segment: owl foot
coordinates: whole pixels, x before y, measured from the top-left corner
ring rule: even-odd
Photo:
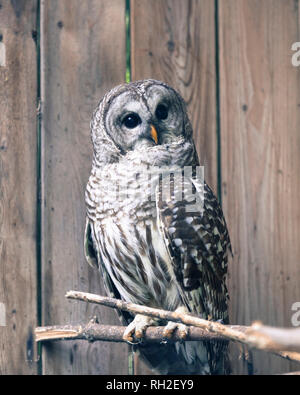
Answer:
[[[170,321],[169,321],[165,327],[163,331],[163,338],[162,343],[167,343],[167,341],[171,339],[175,331],[178,330],[178,334],[181,340],[185,340],[188,334],[188,327],[184,324],[176,322]]]
[[[178,334],[181,340],[185,340],[188,335],[188,328],[189,327],[184,324],[176,322],[170,321],[169,321],[165,327],[163,331],[163,343],[167,343],[167,341],[171,339],[176,329],[177,331],[178,329]],[[188,313],[187,309],[185,307],[181,306],[175,310],[175,312],[184,313]]]
[[[123,340],[131,344],[138,344],[141,342],[144,335],[145,331],[147,328],[155,323],[155,321],[153,318],[139,314],[137,314],[132,322],[129,324],[124,332],[123,336]],[[139,341],[135,342],[134,343],[134,339],[136,339]]]

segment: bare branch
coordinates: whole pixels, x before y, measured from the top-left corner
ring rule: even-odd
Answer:
[[[244,343],[246,343],[246,337],[244,333],[230,327],[231,326],[226,326],[218,322],[210,321],[202,319],[193,315],[180,312],[174,312],[143,306],[113,298],[100,296],[93,294],[75,291],[69,291],[66,295],[67,298],[104,305],[108,307],[115,308],[136,314],[141,314],[161,319],[167,321],[171,321],[184,323],[184,324],[198,327],[210,332],[216,333],[226,338]]]
[[[218,322],[210,321],[188,314],[180,312],[174,312],[142,306],[132,303],[112,298],[76,291],[69,291],[66,295],[67,298],[103,305],[109,307],[118,309],[136,314],[141,314],[158,318],[168,321],[180,322],[190,326],[194,326],[211,333],[217,334],[228,340],[236,341],[251,347],[262,350],[271,352],[286,359],[300,362],[300,353],[287,351],[281,346],[272,341],[272,339],[262,340],[262,335],[256,336],[251,328],[249,333],[240,331],[233,327],[224,325]]]
[[[300,377],[300,371],[293,371],[295,372],[291,372],[280,374],[281,375],[299,375]]]
[[[300,328],[279,328],[261,325],[263,324],[259,322],[254,322],[247,332],[250,339],[253,337],[259,345],[259,348],[264,349],[266,348],[274,350],[296,351],[300,351]]]
[[[76,340],[100,341],[123,342],[123,334],[126,328],[127,327],[119,326],[102,325],[95,323],[89,323],[86,325],[79,325],[73,326],[69,325],[59,326],[39,327],[35,329],[36,342],[55,340]],[[193,327],[189,327],[189,333],[185,341],[213,340],[217,341],[226,340],[222,335],[210,333],[200,328]],[[148,327],[142,340],[148,343],[157,343],[162,342],[164,326],[153,327]],[[175,332],[170,340],[168,338],[168,343],[182,340],[176,330]],[[233,326],[231,328],[237,328],[242,331],[247,329],[247,327]]]

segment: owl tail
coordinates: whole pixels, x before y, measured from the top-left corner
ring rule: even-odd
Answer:
[[[227,351],[228,346],[227,342],[217,343],[212,344],[213,342],[188,342],[179,343],[151,345],[142,345],[138,346],[138,351],[141,358],[155,372],[166,375],[182,375],[186,374],[197,375],[213,375],[228,374],[230,373],[230,369]]]

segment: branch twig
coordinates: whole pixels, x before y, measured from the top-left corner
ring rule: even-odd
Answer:
[[[136,314],[141,314],[158,318],[168,321],[180,322],[190,326],[195,326],[211,333],[218,334],[224,338],[242,343],[253,348],[271,352],[286,359],[300,362],[300,353],[286,351],[282,345],[275,342],[269,336],[267,341],[266,338],[267,335],[256,335],[252,330],[258,327],[251,328],[249,331],[243,332],[238,330],[233,327],[224,325],[218,322],[210,321],[188,314],[180,312],[174,312],[142,306],[132,303],[120,300],[88,293],[76,291],[69,291],[66,295],[67,298],[103,305],[109,307],[118,309]]]

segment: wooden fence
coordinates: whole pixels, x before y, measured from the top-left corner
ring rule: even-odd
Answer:
[[[90,116],[101,97],[108,89],[126,80],[126,10],[130,12],[130,41],[131,79],[156,78],[171,84],[182,94],[187,102],[193,123],[196,142],[208,182],[221,197],[230,232],[235,255],[229,269],[231,323],[249,324],[258,318],[268,325],[291,326],[292,304],[300,301],[300,69],[291,64],[291,45],[299,40],[300,8],[297,0],[131,0],[129,7],[125,0],[2,0],[0,6],[0,293],[1,312],[5,310],[6,326],[0,326],[0,374],[127,374],[130,369],[129,347],[124,344],[73,342],[53,342],[36,351],[32,331],[37,325],[76,323],[87,322],[91,316],[97,314],[101,323],[118,324],[117,316],[108,309],[64,300],[66,290],[73,289],[105,294],[99,276],[85,262],[82,244],[85,213],[84,192],[91,166]],[[259,352],[250,353],[249,362],[238,361],[239,348],[232,346],[234,373],[279,373],[296,368],[288,362]],[[141,374],[149,371],[135,359],[135,373]]]

